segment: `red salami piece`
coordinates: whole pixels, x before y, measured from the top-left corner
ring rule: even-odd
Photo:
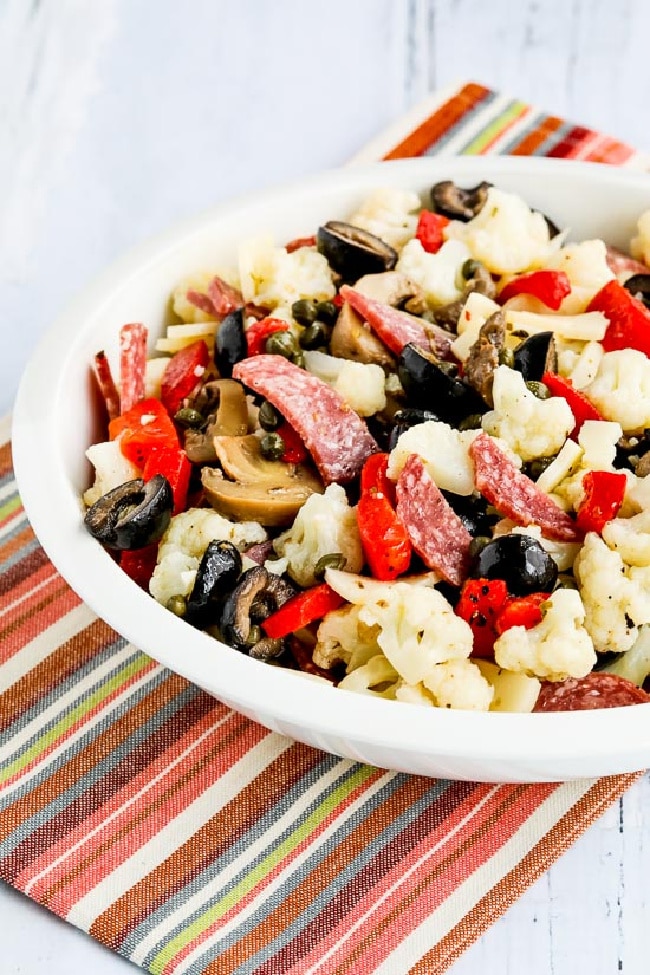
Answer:
[[[321,380],[280,356],[263,354],[242,361],[233,368],[233,377],[263,396],[281,413],[302,439],[326,484],[337,482],[345,483],[354,479],[360,472],[366,459],[379,449],[365,423],[345,402],[339,394]]]
[[[533,524],[539,525],[543,536],[562,541],[577,541],[581,536],[573,520],[550,497],[540,490],[532,480],[520,472],[489,435],[481,432],[470,445],[469,452],[475,467],[475,484],[478,491],[504,516],[522,526]]]
[[[207,294],[190,289],[186,293],[186,298],[188,302],[198,308],[206,314],[212,316],[215,314],[214,306]]]
[[[317,239],[315,235],[312,235],[293,239],[284,246],[287,253],[292,253],[304,247],[316,247]]]
[[[405,345],[411,343],[426,350],[430,350],[430,342],[422,322],[414,316],[371,298],[345,285],[340,290],[340,295],[359,315],[365,319],[375,333],[393,353],[399,355]]]
[[[397,482],[397,513],[407,530],[413,547],[427,567],[435,570],[448,582],[459,587],[466,576],[471,536],[456,513],[452,509],[426,470],[420,457],[412,453],[408,459]]]
[[[643,263],[615,248],[608,246],[606,249],[606,258],[608,266],[622,284],[628,278],[635,274],[646,274],[650,273],[650,268]]]
[[[142,323],[125,324],[121,329],[119,342],[120,350],[120,404],[121,412],[125,413],[145,397],[145,379],[148,331]]]
[[[570,678],[562,682],[544,682],[534,708],[535,712],[571,711],[620,707],[646,703],[650,703],[650,695],[630,681],[618,675],[602,672],[593,672],[582,678]]]
[[[120,413],[120,399],[119,394],[114,382],[109,362],[103,350],[95,354],[93,371],[97,382],[98,387],[104,400],[109,420],[115,419]]]
[[[239,308],[244,304],[243,296],[239,290],[231,286],[224,280],[216,275],[211,281],[208,287],[208,296],[212,303],[215,312],[218,317],[222,318]]]

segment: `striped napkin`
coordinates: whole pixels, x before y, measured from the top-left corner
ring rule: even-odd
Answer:
[[[95,617],[58,575],[37,542],[23,513],[12,471],[8,421],[0,429],[0,878],[155,975],[342,975],[346,973],[397,975],[442,973],[637,777],[632,775],[563,784],[493,785],[437,780],[389,772],[341,759],[267,731],[154,662]],[[631,147],[470,83],[457,91],[432,98],[357,158],[388,158],[437,153],[529,153],[643,166]]]

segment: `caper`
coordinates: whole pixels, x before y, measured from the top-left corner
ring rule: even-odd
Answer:
[[[554,455],[550,456],[543,456],[535,459],[529,462],[525,465],[525,471],[530,478],[536,481],[555,459]]]
[[[504,365],[510,368],[514,368],[515,359],[513,350],[506,348],[502,348],[499,352],[498,356],[498,360],[500,365]]]
[[[293,356],[296,350],[296,345],[294,337],[289,331],[279,331],[270,335],[267,339],[265,345],[266,353],[279,355],[289,359]]]
[[[261,627],[257,624],[252,624],[249,631],[246,641],[247,644],[252,646],[259,642],[263,637]]]
[[[299,340],[301,347],[306,350],[311,350],[326,346],[327,342],[327,328],[322,322],[316,321],[305,328]]]
[[[533,394],[533,395],[542,400],[549,398],[550,392],[548,388],[544,383],[535,381],[527,381],[525,385]]]
[[[462,431],[464,430],[477,429],[481,427],[482,421],[482,416],[479,414],[471,414],[460,421],[458,429]]]
[[[317,562],[314,569],[314,577],[317,579],[322,579],[327,568],[340,570],[344,568],[346,563],[345,556],[341,553],[330,553],[321,557]]]
[[[469,555],[471,559],[475,558],[491,540],[491,538],[487,536],[477,536],[471,539],[469,547]]]
[[[306,367],[304,354],[300,351],[296,351],[291,357],[291,361],[300,368],[304,369]]]
[[[260,440],[260,451],[263,457],[268,460],[272,460],[276,461],[281,459],[286,449],[284,439],[278,433],[269,432]]]
[[[258,413],[258,420],[261,427],[267,431],[275,431],[280,425],[283,419],[281,415],[272,405],[269,401],[264,401],[261,406]]]
[[[471,258],[464,262],[461,268],[461,275],[465,280],[469,280],[475,276],[479,270],[481,266],[480,262]]]
[[[185,616],[187,604],[186,597],[180,594],[177,594],[170,597],[167,601],[166,608],[175,615],[181,618]]]
[[[314,299],[300,299],[292,304],[291,309],[292,316],[299,324],[307,326],[312,324],[316,320],[318,313],[318,302]]]
[[[174,421],[183,428],[198,428],[204,424],[204,418],[200,412],[194,409],[188,407],[179,409],[174,416]]]
[[[317,303],[317,318],[329,325],[334,325],[337,319],[339,311],[338,307],[332,301],[326,300]]]

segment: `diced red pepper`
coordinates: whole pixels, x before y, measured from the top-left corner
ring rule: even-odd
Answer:
[[[120,401],[121,411],[125,412],[145,397],[145,380],[147,345],[148,329],[141,323],[129,323],[121,327],[119,335],[120,361]]]
[[[111,440],[120,438],[120,448],[123,455],[138,467],[143,468],[153,447],[170,446],[178,449],[179,444],[177,432],[167,410],[158,399],[150,398],[141,401],[109,423],[109,435]]]
[[[177,514],[186,509],[187,505],[187,498],[192,466],[185,451],[178,446],[165,446],[154,447],[148,455],[143,471],[143,477],[146,482],[157,474],[163,475],[168,481],[172,489],[174,501],[173,513]]]
[[[246,331],[246,336],[248,352],[249,357],[266,353],[265,344],[269,336],[277,332],[287,331],[289,327],[288,323],[280,319],[269,317],[265,317],[251,325]]]
[[[367,459],[362,470],[360,484],[362,494],[367,494],[386,497],[393,507],[396,501],[396,485],[386,475],[389,459],[389,453],[374,453]]]
[[[455,613],[467,622],[472,630],[474,639],[472,655],[484,658],[493,658],[494,642],[496,638],[495,622],[508,597],[506,582],[500,578],[492,580],[482,578],[467,580],[462,586],[460,598],[455,608]]]
[[[345,303],[345,299],[341,295],[337,293],[331,300],[334,305],[339,308],[342,308],[344,303]]]
[[[201,339],[187,346],[176,353],[169,361],[162,376],[161,387],[161,399],[172,418],[180,408],[184,399],[189,396],[200,382],[203,374],[210,361],[210,354],[207,344]]]
[[[315,235],[302,237],[293,239],[284,246],[287,253],[292,253],[297,250],[304,247],[311,247],[316,246],[317,240]]]
[[[309,624],[324,617],[327,613],[340,607],[346,601],[326,583],[322,583],[291,598],[278,610],[261,623],[261,627],[269,638],[275,639],[284,637],[297,631]]]
[[[510,597],[499,613],[494,624],[497,636],[499,636],[507,630],[515,626],[522,626],[529,629],[539,624],[543,618],[542,603],[549,599],[550,594],[538,592],[529,594],[523,597]]]
[[[600,412],[582,392],[573,388],[572,380],[553,373],[545,373],[542,377],[542,381],[548,388],[552,395],[564,398],[567,402],[573,414],[575,421],[575,425],[571,434],[572,439],[576,437],[584,422],[588,420],[602,421],[604,419]]]
[[[445,242],[443,234],[443,230],[451,222],[448,218],[440,214],[423,209],[419,215],[415,234],[415,238],[419,240],[424,250],[428,253],[437,253]]]
[[[156,565],[158,547],[157,543],[135,550],[127,550],[120,553],[119,563],[124,572],[144,590],[148,591],[149,583]]]
[[[630,348],[650,356],[650,313],[643,303],[628,292],[617,280],[613,279],[606,284],[592,299],[586,311],[601,311],[609,321],[602,343],[606,352]]]
[[[364,555],[373,577],[380,580],[389,581],[395,579],[409,568],[412,555],[412,545],[406,528],[386,497],[369,493],[361,496],[357,505],[357,519]]]
[[[282,437],[285,445],[285,449],[281,459],[286,463],[298,464],[303,462],[307,458],[308,453],[303,441],[297,432],[288,422],[284,421],[277,429],[277,433]]]
[[[593,532],[601,534],[604,526],[616,516],[623,502],[627,483],[627,479],[624,473],[595,470],[587,472],[582,481],[584,492],[584,497],[578,508],[577,515],[577,524],[584,533]]]
[[[508,282],[500,292],[498,298],[501,305],[517,295],[526,294],[535,297],[550,309],[557,311],[565,297],[571,293],[571,283],[565,272],[550,270],[541,270],[519,276]]]

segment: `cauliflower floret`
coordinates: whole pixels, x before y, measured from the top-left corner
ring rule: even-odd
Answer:
[[[645,567],[650,565],[650,510],[644,510],[628,518],[616,518],[607,523],[603,529],[602,536],[607,545],[616,552],[628,565]]]
[[[385,375],[383,370],[379,365],[362,363],[336,357],[317,351],[306,351],[305,356],[305,365],[307,370],[332,386],[342,397],[347,404],[361,416],[370,416],[382,410],[386,406]]]
[[[555,495],[576,511],[584,496],[583,480],[586,473],[593,470],[614,471],[613,462],[615,458],[617,442],[622,435],[621,424],[607,421],[590,421],[584,422],[578,434],[578,445],[581,451],[576,463],[571,466],[569,475],[554,486]],[[549,490],[544,485],[543,490]]]
[[[487,711],[495,694],[493,688],[474,662],[467,659],[460,659],[437,664],[423,680],[423,684],[432,694],[437,706],[464,710]]]
[[[122,454],[117,440],[94,444],[86,450],[85,455],[95,469],[95,479],[91,488],[87,489],[83,496],[83,500],[86,506],[90,507],[105,494],[124,483],[140,477],[140,470]]]
[[[381,652],[377,640],[378,626],[369,626],[359,620],[359,606],[348,605],[340,609],[329,612],[320,623],[317,633],[317,643],[313,651],[313,660],[316,665],[328,670],[337,663],[344,663],[348,673],[364,664],[374,656]]]
[[[266,540],[267,534],[264,528],[256,522],[233,523],[209,508],[191,508],[187,511],[174,516],[160,542],[157,558],[157,564],[150,582],[149,591],[158,602],[166,604],[170,597],[177,595],[187,596],[191,592],[202,555],[212,540],[228,540],[239,548]]]
[[[555,247],[550,241],[548,227],[542,215],[532,211],[520,196],[491,187],[488,192],[487,200],[478,215],[467,223],[454,222],[447,227],[446,237],[464,241],[470,249],[473,257],[481,261],[490,271],[498,274],[515,273],[546,265]]]
[[[502,668],[513,671],[520,671],[530,676],[557,681],[572,677],[583,677],[591,671],[597,659],[591,636],[585,627],[585,608],[577,591],[566,589],[557,589],[543,605],[546,611],[542,621],[530,630],[520,625],[513,627],[501,635],[494,644],[495,661]]]
[[[334,297],[335,291],[331,270],[325,257],[311,247],[302,247],[289,254],[283,247],[275,247],[271,237],[261,236],[244,241],[239,247],[239,269],[242,293],[245,300],[273,309],[279,306],[291,306],[296,300],[309,297],[324,300]]]
[[[531,713],[538,698],[541,687],[540,681],[536,678],[502,669],[493,662],[478,658],[475,662],[480,671],[493,688],[494,694],[490,707],[492,711],[524,713]]]
[[[412,239],[404,246],[396,268],[421,289],[429,306],[435,307],[456,301],[462,297],[464,282],[461,272],[462,265],[471,255],[466,245],[460,241],[448,241],[435,253],[427,253],[418,239]]]
[[[447,424],[437,421],[429,421],[412,427],[401,435],[390,455],[387,473],[392,480],[397,480],[410,455],[415,453],[421,457],[428,472],[438,487],[462,495],[470,495],[474,490],[474,467],[468,452],[470,445],[478,434],[477,430],[458,431]]]
[[[309,587],[317,582],[314,572],[316,565],[323,556],[338,553],[344,556],[346,570],[351,573],[359,572],[363,565],[363,556],[355,509],[349,506],[344,488],[337,484],[330,484],[322,495],[314,494],[303,505],[289,530],[278,537],[274,542],[275,552],[288,559],[288,573],[299,585]]]
[[[642,213],[637,222],[637,234],[630,242],[630,252],[634,258],[650,266],[650,209]]]
[[[585,626],[598,652],[612,651],[619,652],[628,650],[636,640],[639,626],[650,621],[650,599],[636,580],[630,577],[630,571],[618,553],[611,550],[599,536],[589,532],[574,565],[574,574],[578,582],[585,612]]]
[[[460,314],[457,327],[458,337],[452,343],[452,350],[459,360],[465,362],[468,358],[471,347],[478,339],[481,328],[489,317],[500,310],[500,306],[491,299],[479,292],[471,292],[468,296],[464,306]]]
[[[348,673],[337,685],[340,689],[387,698],[394,698],[399,676],[388,660],[383,654],[379,653],[362,665]]]
[[[350,218],[348,222],[373,234],[398,250],[414,236],[421,207],[421,200],[415,193],[397,188],[380,188],[371,194]]]
[[[601,343],[596,341],[591,341],[586,343],[579,353],[570,353],[574,357],[565,372],[560,363],[560,371],[571,379],[574,389],[583,390],[593,382],[598,372],[604,353]]]
[[[187,292],[191,290],[203,295],[207,295],[209,285],[215,276],[215,271],[204,271],[192,274],[182,279],[173,291],[172,298],[172,308],[176,315],[185,323],[189,324],[213,322],[217,319],[212,310],[207,312],[188,301]],[[236,268],[219,269],[218,275],[232,287],[239,289],[239,278]]]
[[[607,263],[606,254],[606,244],[601,240],[596,239],[568,244],[552,255],[546,267],[565,272],[571,284],[571,293],[562,301],[559,311],[560,315],[572,315],[584,312],[593,297],[614,275]]]
[[[604,416],[619,423],[626,433],[640,433],[650,425],[650,360],[641,352],[631,349],[604,353],[595,380],[585,388],[584,392]]]
[[[526,386],[523,376],[518,372],[505,366],[499,366],[494,373],[493,393],[494,409],[483,416],[482,427],[489,435],[501,437],[525,462],[537,457],[553,455],[560,450],[575,424],[574,417],[566,400],[561,397],[553,397],[543,400],[535,396]]]

